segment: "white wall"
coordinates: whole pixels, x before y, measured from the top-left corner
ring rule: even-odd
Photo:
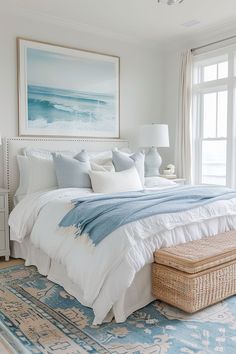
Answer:
[[[24,17],[11,14],[7,14],[1,13],[0,18],[0,106],[1,111],[0,118],[0,134],[3,136],[18,136],[18,107],[17,84],[17,61],[16,38],[21,37],[49,42],[57,44],[106,53],[120,56],[121,62],[120,82],[121,104],[120,118],[121,128],[121,137],[129,140],[132,146],[137,146],[136,133],[137,125],[147,122],[154,122],[160,120],[162,107],[162,58],[158,51],[139,44],[117,40],[107,37],[102,37],[95,34],[78,32],[78,30],[59,25],[51,24],[47,21],[34,20]],[[2,157],[0,154],[0,187],[3,183],[3,170]]]
[[[161,153],[162,155],[164,164],[175,163],[175,147],[176,127],[178,116],[178,105],[179,83],[179,50],[172,50],[174,51],[169,51],[164,54],[163,75],[164,78],[163,83],[163,98],[162,115],[162,119],[164,123],[168,124],[169,128],[170,147],[168,148],[162,149]]]

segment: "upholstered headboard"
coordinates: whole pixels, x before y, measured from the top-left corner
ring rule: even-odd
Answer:
[[[47,149],[53,151],[67,151],[65,150],[79,151],[82,149],[86,149],[88,151],[102,151],[111,149],[115,147],[120,148],[128,147],[128,141],[119,139],[93,139],[83,138],[79,139],[73,138],[63,138],[25,137],[13,137],[9,138],[4,138],[4,183],[5,187],[9,189],[9,204],[11,209],[13,204],[12,200],[19,183],[19,173],[18,169],[16,156],[22,153],[23,148],[27,147]]]

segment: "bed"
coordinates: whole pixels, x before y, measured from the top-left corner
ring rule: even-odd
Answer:
[[[120,227],[114,231],[96,247],[91,248],[87,243],[74,237],[74,231],[66,232],[58,228],[58,224],[63,216],[69,211],[71,200],[84,194],[91,195],[92,191],[88,189],[63,189],[38,192],[23,199],[13,210],[14,224],[10,229],[11,243],[11,253],[13,257],[25,259],[25,265],[35,265],[40,273],[64,287],[66,291],[76,297],[83,305],[91,307],[94,312],[94,324],[100,324],[113,318],[118,322],[123,322],[134,311],[150,303],[153,299],[151,292],[151,264],[153,260],[153,252],[162,247],[166,247],[231,230],[236,228],[236,197],[226,201],[222,200],[183,212],[151,216]],[[128,143],[124,140],[88,140],[72,139],[10,138],[5,141],[5,166],[6,176],[5,183],[10,191],[10,206],[18,183],[18,174],[16,162],[16,156],[25,146],[39,147],[53,151],[57,150],[76,149],[84,148],[99,151],[116,147],[127,147]]]

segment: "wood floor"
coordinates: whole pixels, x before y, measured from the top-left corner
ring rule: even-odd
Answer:
[[[12,259],[11,257],[9,261],[5,261],[5,258],[4,257],[0,257],[0,269],[2,269],[16,265],[21,264],[25,263],[24,262],[24,260],[20,259]]]

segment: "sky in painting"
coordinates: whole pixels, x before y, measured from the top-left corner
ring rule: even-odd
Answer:
[[[27,48],[27,61],[28,85],[36,85],[56,88],[95,93],[102,94],[115,95],[117,90],[116,79],[116,67],[113,61],[105,61],[103,56],[101,59],[92,58],[90,53],[81,52],[83,53],[80,57],[71,55],[68,55],[31,48]]]

